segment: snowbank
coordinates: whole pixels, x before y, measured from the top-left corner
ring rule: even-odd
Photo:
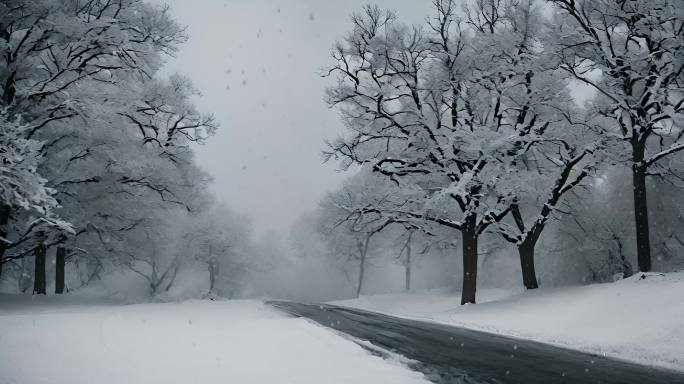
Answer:
[[[411,371],[398,363],[375,357],[353,342],[303,319],[288,318],[256,301],[211,302],[196,301],[172,304],[116,305],[110,302],[78,304],[80,298],[29,298],[4,295],[0,300],[0,384],[32,384],[55,383],[83,384],[136,383],[204,383],[254,383],[428,383],[421,374]]]
[[[521,293],[492,290],[477,291],[480,304],[460,306],[460,294],[437,291],[414,294],[402,294],[369,296],[354,300],[339,301],[334,304],[382,312],[404,317],[441,322],[496,333],[531,339],[577,349],[616,357],[646,364],[684,370],[684,272],[666,274],[639,274],[615,283],[553,289],[542,289]]]

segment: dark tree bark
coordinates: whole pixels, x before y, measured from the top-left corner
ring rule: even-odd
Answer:
[[[637,162],[636,159],[633,168],[633,177],[634,209],[636,231],[637,253],[639,272],[649,272],[651,268],[650,242],[646,182],[646,170],[640,165],[641,161]],[[639,156],[637,152],[635,158]]]
[[[538,216],[528,231],[525,225],[523,217],[517,201],[511,205],[510,210],[517,228],[520,232],[520,236],[512,236],[504,231],[501,233],[506,241],[516,244],[519,252],[523,282],[526,289],[536,289],[539,287],[536,275],[534,258],[536,245],[554,209],[558,204],[563,195],[581,183],[582,180],[589,175],[586,169],[581,170],[574,180],[570,181],[571,174],[575,166],[585,157],[588,152],[586,150],[565,162],[561,172],[555,182],[549,197],[543,205]]]
[[[66,249],[61,246],[57,248],[56,255],[56,264],[55,287],[55,294],[63,294],[65,289],[65,273],[66,253]]]
[[[466,218],[461,230],[462,238],[463,268],[463,284],[461,304],[476,303],[477,262],[478,264],[478,235],[476,227],[476,220],[475,216],[470,216]]]
[[[4,205],[0,205],[0,236],[5,240],[8,232],[7,226],[9,221],[10,211],[10,206],[2,204]],[[3,266],[3,259],[5,251],[6,251],[7,245],[4,241],[0,241],[0,277],[2,276]]]
[[[523,279],[523,283],[526,289],[538,289],[538,283],[536,275],[534,257],[535,243],[531,242],[523,242],[518,248],[520,259]]]
[[[34,274],[34,285],[33,294],[39,294],[46,295],[46,250],[45,245],[41,243],[34,250],[35,261]]]
[[[557,203],[557,199],[553,199],[557,191],[559,198],[562,184],[557,182],[552,194],[551,198],[543,207],[541,213],[541,220],[536,221],[531,231],[526,232],[523,218],[521,212],[517,203],[512,205],[511,213],[518,228],[523,234],[525,233],[528,235],[517,246],[519,254],[524,287],[527,289],[538,289],[538,284],[535,269],[535,263],[534,256],[536,243],[538,239],[538,234],[541,234],[549,214],[551,213],[551,204]],[[517,243],[518,239],[504,236],[504,238],[511,242]]]

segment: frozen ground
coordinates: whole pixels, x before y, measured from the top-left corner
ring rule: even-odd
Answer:
[[[204,301],[164,304],[125,305],[71,297],[52,297],[33,299],[29,296],[0,295],[0,384],[94,384],[134,383],[138,384],[239,383],[244,384],[305,383],[428,383],[421,374],[410,371],[398,363],[373,356],[356,344],[306,320],[285,317],[259,302],[251,301],[214,302]]]
[[[662,275],[658,274],[638,275],[615,283],[520,292],[508,292],[500,290],[478,290],[479,305],[460,306],[460,294],[441,291],[431,291],[422,293],[367,296],[355,300],[339,301],[334,304],[382,312],[399,316],[441,322],[491,332],[541,341],[591,352],[599,353],[646,364],[684,370],[684,271]]]

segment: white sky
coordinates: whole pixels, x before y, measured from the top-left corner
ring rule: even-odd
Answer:
[[[218,134],[197,151],[199,163],[216,179],[213,188],[217,196],[239,212],[249,214],[253,219],[255,228],[260,234],[272,229],[284,235],[300,214],[315,207],[320,198],[338,185],[345,174],[336,172],[338,164],[323,164],[320,155],[326,138],[333,138],[344,129],[336,111],[328,109],[323,100],[325,87],[332,81],[318,76],[321,68],[332,63],[329,54],[332,44],[350,30],[349,14],[360,9],[369,0],[150,0],[157,3],[169,3],[175,18],[188,28],[190,39],[167,65],[167,72],[179,72],[190,77],[203,95],[197,104],[201,110],[214,113],[221,126]],[[430,12],[431,0],[382,0],[375,3],[396,10],[403,22],[420,23]]]

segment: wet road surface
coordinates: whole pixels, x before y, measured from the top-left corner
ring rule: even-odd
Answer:
[[[399,318],[372,312],[324,304],[306,304],[271,300],[268,304],[294,316],[308,318],[322,325],[371,343],[381,348],[401,355],[414,361],[408,365],[413,369],[423,372],[429,380],[439,384],[480,383],[553,384],[557,383],[636,384],[684,384],[684,373],[677,372],[635,364],[597,355],[585,353],[541,343],[470,330],[452,326]]]

